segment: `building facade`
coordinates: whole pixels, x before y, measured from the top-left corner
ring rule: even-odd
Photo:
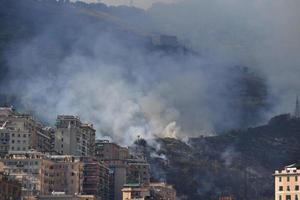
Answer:
[[[2,172],[0,172],[0,200],[21,200],[21,186],[20,182],[17,181],[7,174]]]
[[[126,181],[126,183],[136,183],[148,186],[150,183],[150,167],[149,163],[146,162],[146,160],[138,158],[133,158],[135,159],[128,159],[127,162]]]
[[[4,172],[15,178],[17,180],[22,184],[22,196],[32,196],[42,194],[49,194],[54,189],[54,185],[53,178],[54,174],[52,169],[54,164],[51,160],[41,153],[31,152],[32,153],[20,154],[12,154],[8,155],[0,161],[4,163]]]
[[[82,194],[87,195],[93,195],[97,197],[97,199],[109,199],[109,168],[105,166],[105,165],[95,158],[91,157],[80,157],[80,159],[83,164],[83,177]]]
[[[58,153],[62,154],[80,156],[90,156],[94,155],[95,139],[95,131],[92,124],[85,124],[81,122],[79,117],[66,115],[58,115],[56,123],[56,127],[55,142],[54,147]]]
[[[299,200],[300,198],[300,188],[299,190],[300,184],[300,164],[298,163],[299,164],[294,164],[287,166],[280,170],[276,170],[274,175],[275,179],[275,200]]]
[[[48,157],[54,162],[52,167],[53,173],[53,191],[57,191],[62,192],[65,194],[78,194],[82,192],[83,176],[83,164],[80,160],[80,159],[73,156],[67,155],[52,155]]]
[[[4,156],[5,154],[17,152],[25,152],[34,149],[40,152],[47,152],[51,151],[51,147],[50,132],[44,129],[43,125],[39,122],[34,119],[31,115],[24,114],[20,114],[16,112],[10,107],[1,107],[0,110],[0,156]]]

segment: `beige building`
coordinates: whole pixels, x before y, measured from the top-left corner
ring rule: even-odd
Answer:
[[[293,164],[288,166],[287,166],[280,170],[276,170],[274,175],[275,179],[275,200],[299,200],[300,198],[300,192],[299,188],[300,184],[300,164]]]
[[[41,152],[49,152],[51,149],[51,139],[50,132],[44,129],[43,125],[37,121],[33,119],[31,115],[24,114],[20,114],[16,112],[10,107],[0,107],[0,156],[4,157],[3,156],[8,153],[20,152],[24,152],[29,150],[34,149]]]
[[[92,124],[86,124],[81,122],[79,117],[66,115],[60,115],[57,117],[56,126],[55,143],[54,147],[58,153],[63,154],[81,156],[90,156],[94,155],[95,137],[95,130]]]
[[[148,197],[150,197],[150,192],[149,187],[145,187],[139,184],[125,184],[122,190],[122,200],[144,200]]]
[[[83,176],[83,164],[80,160],[79,158],[75,158],[74,156],[66,155],[52,155],[48,157],[54,162],[52,167],[53,171],[53,190],[56,191],[63,192],[66,194],[78,194],[82,192]]]
[[[0,160],[0,161],[4,163],[4,171],[17,180],[22,184],[22,196],[28,196],[42,194],[47,194],[53,190],[54,185],[53,178],[54,174],[52,169],[54,164],[54,162],[49,159],[41,153],[33,152],[28,152],[25,154],[11,154]]]
[[[49,195],[54,191],[63,192],[64,194],[68,194],[72,195],[82,192],[83,176],[83,165],[79,160],[72,156],[62,155],[55,156],[53,155],[47,155],[37,152],[27,152],[24,154],[9,154],[4,158],[0,160],[4,165],[4,171],[19,181],[22,185],[22,196]]]

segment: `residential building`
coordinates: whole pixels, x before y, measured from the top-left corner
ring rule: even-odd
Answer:
[[[53,175],[54,177],[53,168],[54,162],[47,158],[44,154],[36,152],[27,152],[24,154],[9,154],[4,158],[0,160],[0,161],[4,163],[4,171],[17,180],[22,184],[22,196],[32,196],[40,194],[49,194],[54,188]]]
[[[173,187],[172,185],[169,185],[163,182],[159,182],[161,183],[150,183],[150,188],[151,196],[152,196],[156,197],[153,199],[166,200],[176,200],[176,191]],[[226,199],[227,200],[232,200],[230,199]],[[226,200],[224,199],[222,199],[222,200]]]
[[[83,179],[82,194],[89,195],[94,195],[99,199],[108,199],[109,197],[109,168],[95,158],[91,157],[80,157],[80,159],[83,164]]]
[[[274,175],[275,179],[275,200],[299,200],[300,198],[300,191],[299,186],[300,188],[300,164],[298,163],[287,166],[280,170],[276,170]]]
[[[34,149],[41,152],[49,152],[51,147],[50,144],[50,133],[43,129],[43,125],[39,122],[34,119],[31,115],[25,114],[20,114],[16,112],[10,107],[0,107],[0,156],[4,157],[3,156],[8,153],[19,152],[24,152],[29,150]]]
[[[73,156],[67,155],[52,155],[48,157],[54,162],[52,167],[53,171],[53,190],[55,191],[64,192],[64,194],[78,194],[82,192],[83,176],[83,164],[80,160],[80,159]]]
[[[19,182],[12,177],[5,173],[1,172],[0,173],[0,200],[21,200],[21,186],[20,182]]]
[[[139,184],[125,184],[122,190],[122,200],[144,200],[150,197],[150,192],[149,187],[146,187]]]
[[[117,144],[113,143],[108,140],[96,140],[95,147],[95,156],[102,161],[103,161],[110,165],[111,164],[115,163],[113,162],[116,161],[124,160],[128,158],[129,158],[129,153],[128,148],[122,147]]]
[[[92,124],[86,124],[81,122],[79,117],[75,116],[65,115],[59,115],[57,118],[56,125],[55,144],[54,146],[57,152],[61,154],[81,156],[90,156],[94,155],[95,137],[95,130]]]
[[[128,148],[122,147],[108,140],[96,140],[95,147],[95,156],[100,160],[104,162],[109,168],[110,175],[109,179],[110,179],[109,183],[110,193],[109,200],[121,200],[122,198],[122,191],[123,186],[126,182],[127,160],[129,157],[129,152]]]
[[[127,159],[127,164],[126,179],[126,183],[136,183],[144,185],[149,185],[150,181],[150,167],[149,163],[147,163],[145,159],[135,158],[133,159]]]

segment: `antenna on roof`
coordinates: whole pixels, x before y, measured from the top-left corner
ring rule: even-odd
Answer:
[[[295,110],[294,117],[298,119],[300,118],[300,110],[299,99],[297,95]]]

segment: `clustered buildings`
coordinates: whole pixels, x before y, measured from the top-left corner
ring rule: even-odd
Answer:
[[[46,127],[41,123],[36,120],[30,115],[19,114],[10,107],[0,107],[0,200],[12,199],[17,200],[107,200],[155,199],[168,200],[176,200],[176,192],[173,187],[165,183],[150,183],[150,166],[142,155],[132,155],[127,147],[122,147],[107,140],[96,140],[96,131],[91,124],[81,122],[80,117],[65,115],[58,115],[55,127]]]

